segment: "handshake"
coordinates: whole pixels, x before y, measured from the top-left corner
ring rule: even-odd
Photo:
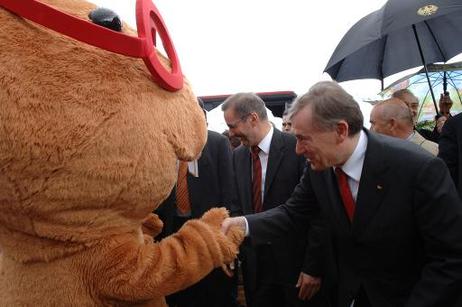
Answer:
[[[225,218],[221,225],[221,229],[223,234],[226,235],[231,227],[236,227],[239,229],[246,235],[248,234],[246,221],[244,217],[241,216],[239,217]]]
[[[233,218],[225,218],[222,223],[221,226],[221,230],[224,235],[227,236],[229,231],[232,227],[234,227],[240,230],[244,235],[244,236],[247,234],[246,229],[246,222],[244,217],[235,217]],[[222,271],[223,269],[224,273],[230,277],[233,276],[233,272],[235,271],[235,265],[234,267],[235,262],[234,261],[230,263],[222,266]]]
[[[298,280],[295,286],[298,290],[298,298],[301,300],[310,300],[320,289],[322,281],[320,277],[312,276],[303,272],[300,272]],[[248,226],[245,217],[241,216],[240,217],[226,218],[223,221],[221,225],[221,230],[225,236],[227,235],[229,230],[234,227],[237,228],[243,232],[246,237],[249,233]],[[234,269],[234,262],[223,267],[222,268],[225,273],[231,276]]]

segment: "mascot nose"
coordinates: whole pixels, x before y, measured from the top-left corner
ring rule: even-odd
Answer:
[[[109,9],[105,8],[97,8],[90,12],[88,16],[92,22],[96,24],[107,28],[116,31],[121,32],[122,28],[122,24],[121,21],[119,17],[116,13]]]

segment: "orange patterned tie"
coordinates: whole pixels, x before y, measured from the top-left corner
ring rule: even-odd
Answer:
[[[184,161],[179,161],[179,165],[177,185],[176,192],[176,200],[177,208],[179,212],[186,215],[186,214],[190,213],[191,209],[189,195],[187,180],[188,167],[188,163]]]

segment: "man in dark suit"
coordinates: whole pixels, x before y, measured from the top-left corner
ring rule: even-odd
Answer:
[[[264,102],[257,95],[249,93],[241,93],[230,96],[225,102],[222,107],[230,136],[240,137],[242,145],[233,151],[233,161],[238,197],[238,206],[232,211],[233,215],[249,214],[270,209],[284,203],[290,196],[296,185],[299,181],[306,163],[304,157],[295,155],[295,148],[296,140],[294,136],[274,129],[268,119]],[[305,253],[306,235],[295,235],[285,240],[270,240],[262,244],[254,246],[249,241],[243,244],[240,255],[242,265],[247,305],[271,307],[298,306],[303,302],[297,299],[298,291],[296,287]],[[250,153],[256,149],[259,153]],[[257,168],[260,173],[254,174]],[[257,177],[259,181],[255,187]]]
[[[206,211],[214,207],[224,206],[230,209],[235,194],[234,189],[232,165],[232,155],[228,138],[218,133],[209,130],[207,142],[197,162],[198,174],[192,174],[188,171],[186,175],[189,204],[189,210],[179,207],[178,193],[180,182],[180,177],[177,185],[168,198],[164,201],[156,212],[164,223],[164,228],[161,237],[174,233],[189,219],[201,217]],[[226,276],[221,269],[216,269],[198,283],[187,289],[170,296],[167,299],[169,306],[188,307],[232,307],[237,306],[235,290],[237,279]],[[189,168],[193,168],[194,162],[189,162]]]
[[[439,157],[444,160],[448,167],[451,175],[461,197],[462,197],[462,113],[450,118],[449,118],[443,127],[439,145]]]
[[[259,242],[288,233],[293,233],[322,217],[329,232],[333,255],[330,266],[334,268],[335,285],[331,294],[336,306],[375,307],[407,306],[412,307],[462,306],[462,204],[444,162],[432,156],[414,144],[398,139],[373,134],[362,128],[363,120],[359,106],[336,82],[319,82],[296,102],[291,111],[294,131],[297,138],[297,152],[310,160],[310,165],[291,197],[284,205],[259,214],[227,219],[223,224],[223,232],[231,225],[238,225],[246,230],[252,240]]]

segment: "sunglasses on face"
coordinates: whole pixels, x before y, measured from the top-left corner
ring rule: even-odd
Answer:
[[[155,82],[164,89],[172,92],[179,90],[183,87],[183,77],[178,57],[164,22],[159,12],[151,0],[136,0],[136,17],[138,37],[132,36],[117,32],[65,13],[45,4],[35,0],[0,0],[0,6],[9,11],[29,20],[67,36],[96,47],[127,56],[143,59]],[[161,63],[156,52],[156,32],[160,36],[167,55],[171,62],[171,71],[167,70]]]

